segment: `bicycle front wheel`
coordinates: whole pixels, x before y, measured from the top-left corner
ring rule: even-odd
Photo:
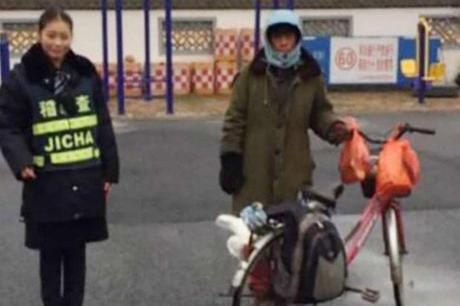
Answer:
[[[393,288],[395,303],[396,306],[404,306],[403,278],[402,260],[402,256],[400,250],[400,243],[398,230],[396,213],[394,208],[389,208],[386,213],[386,232],[388,239],[389,263],[390,263],[391,279],[393,284]]]
[[[232,306],[256,306],[275,305],[273,302],[273,295],[271,279],[275,266],[274,248],[282,244],[282,231],[275,233],[271,233],[265,237],[262,238],[259,244],[255,242],[255,248],[248,261],[240,280],[235,285],[233,293],[233,299]]]

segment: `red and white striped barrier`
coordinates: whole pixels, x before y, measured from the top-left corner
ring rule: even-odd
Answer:
[[[238,56],[238,33],[236,29],[217,29],[215,36],[215,50],[214,59],[217,61],[236,61]]]
[[[183,95],[190,94],[191,90],[191,65],[187,63],[176,63],[173,67],[173,88],[174,94],[179,95]],[[152,76],[151,87],[153,95],[164,95],[166,92],[166,71],[164,63],[157,63],[152,65],[151,72],[152,70]]]
[[[253,29],[243,28],[240,32],[240,57],[242,62],[248,62],[252,60],[254,56],[254,31]],[[260,42],[262,41],[261,39]]]
[[[199,94],[214,94],[214,78],[213,63],[209,63],[195,63],[194,66],[192,79],[193,89],[194,93]]]
[[[231,91],[232,84],[235,76],[237,72],[237,63],[233,61],[223,61],[219,62],[216,62],[215,69],[215,92],[219,94],[229,94]]]
[[[124,85],[125,95],[128,97],[138,98],[142,96],[142,87],[143,71],[141,63],[137,62],[132,54],[125,57],[124,66]]]
[[[192,75],[191,68],[190,64],[186,63],[176,63],[173,68],[174,72],[174,93],[177,95],[183,95],[190,94],[191,92],[191,77]]]
[[[125,94],[128,97],[132,97],[137,98],[142,96],[142,91],[143,83],[142,85],[143,76],[142,72],[141,65],[136,63],[137,64],[130,64],[125,66],[124,80],[124,84]]]
[[[108,71],[109,73],[108,79],[109,83],[108,85],[109,87],[109,96],[112,97],[116,95],[116,90],[117,86],[116,79],[117,81],[116,74],[116,64],[112,63],[109,63]],[[104,78],[103,73],[103,64],[99,63],[96,63],[95,66],[98,73],[101,79],[103,79]]]

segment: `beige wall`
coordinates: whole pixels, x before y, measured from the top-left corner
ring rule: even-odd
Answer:
[[[436,15],[440,16],[451,15],[460,16],[460,9],[446,8],[389,9],[385,10],[377,9],[331,10],[296,10],[301,17],[315,16],[343,16],[352,18],[352,30],[354,36],[415,36],[416,26],[419,16],[424,15]],[[99,11],[69,11],[75,22],[75,29],[74,50],[87,56],[96,62],[101,62],[102,54],[101,35],[101,20]],[[240,10],[224,11],[211,10],[207,11],[201,10],[178,10],[173,12],[173,17],[213,18],[218,28],[236,28],[253,27],[254,21],[254,12],[249,10]],[[125,51],[125,55],[134,55],[136,59],[142,61],[144,57],[144,35],[143,12],[130,10],[124,12],[123,18]],[[164,61],[164,56],[159,53],[159,42],[158,33],[159,19],[164,17],[163,11],[151,11],[151,48],[153,61]],[[443,51],[443,57],[447,65],[448,80],[452,80],[460,65],[460,48]],[[41,11],[0,11],[0,22],[4,20],[18,20],[37,19]],[[116,58],[115,23],[114,14],[112,10],[109,14],[110,60],[114,62]],[[175,61],[193,61],[212,60],[212,56],[208,55],[195,56],[175,56]],[[269,11],[262,11],[262,21],[266,16]]]

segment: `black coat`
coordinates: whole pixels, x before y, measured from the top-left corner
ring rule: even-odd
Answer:
[[[97,143],[101,151],[101,165],[84,169],[47,172],[36,169],[37,180],[24,182],[21,214],[28,222],[42,222],[67,221],[85,218],[99,218],[105,216],[105,197],[103,189],[104,182],[118,183],[119,175],[119,163],[116,143],[110,116],[102,91],[101,82],[92,63],[87,59],[77,55],[70,51],[64,61],[64,66],[71,71],[73,76],[80,77],[92,78],[93,98],[95,102],[98,119],[97,134]],[[35,44],[23,57],[21,63],[12,70],[0,89],[0,145],[5,158],[16,178],[21,181],[21,171],[24,167],[33,165],[32,140],[31,101],[22,89],[20,80],[26,78],[31,82],[36,83],[54,93],[54,88],[49,85],[54,78],[55,71],[39,44]]]

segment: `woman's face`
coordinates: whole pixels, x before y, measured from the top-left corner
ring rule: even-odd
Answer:
[[[270,36],[270,41],[272,46],[276,51],[281,52],[288,52],[292,50],[296,46],[298,37],[297,38],[297,33],[294,31],[290,31],[282,30],[280,31],[274,31]]]
[[[53,63],[58,64],[62,63],[65,56],[70,49],[72,41],[72,32],[70,27],[67,23],[60,19],[56,19],[46,24],[46,26],[40,31],[39,36],[39,40],[44,51],[46,55],[50,58]]]

